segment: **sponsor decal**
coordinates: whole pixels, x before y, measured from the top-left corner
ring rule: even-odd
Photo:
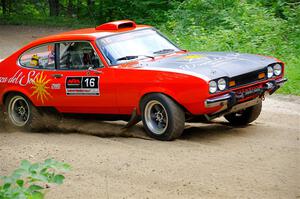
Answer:
[[[68,79],[67,85],[68,84],[70,86],[77,86],[81,84],[81,79],[79,78],[72,78]]]
[[[196,55],[188,55],[181,58],[184,59],[197,59],[205,57],[202,55],[196,54],[198,55],[194,54]]]
[[[6,83],[8,79],[7,77],[0,77],[0,83]]]
[[[95,76],[97,77],[91,76],[81,77],[75,76],[77,77],[67,77],[66,80],[66,95],[71,96],[98,96],[100,95],[99,84],[99,77]]]
[[[57,90],[61,89],[61,84],[57,83],[58,84],[51,84],[51,89],[53,90]]]
[[[48,98],[48,97],[52,97],[48,91],[49,87],[46,85],[52,80],[48,79],[47,80],[47,75],[44,75],[43,72],[36,76],[37,77],[33,80],[32,78],[32,82],[33,86],[31,88],[34,90],[30,97],[36,96],[37,100],[41,101],[44,105],[44,101],[49,99]]]
[[[20,68],[13,76],[9,77],[0,77],[0,83],[7,84],[15,84],[20,86],[25,87],[32,84],[31,88],[33,91],[30,97],[32,97],[36,96],[36,99],[40,101],[44,104],[45,100],[46,100],[51,96],[49,92],[48,91],[49,87],[47,86],[48,84],[51,80],[47,78],[47,75],[45,75],[41,72],[31,71],[27,73],[24,73]]]
[[[0,83],[17,84],[24,87],[30,84],[32,84],[32,80],[35,80],[40,73],[35,71],[31,71],[27,73],[24,73],[20,68],[14,75],[10,77],[0,77]]]

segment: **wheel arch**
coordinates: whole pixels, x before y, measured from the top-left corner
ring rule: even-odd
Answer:
[[[141,115],[141,108],[140,106],[143,99],[147,96],[153,94],[162,94],[168,97],[176,103],[184,112],[188,112],[189,114],[189,111],[172,96],[173,95],[167,92],[161,91],[152,91],[150,92],[143,93],[143,95],[141,95],[139,102],[137,111],[139,115],[140,113]]]
[[[3,106],[4,107],[5,107],[5,103],[8,96],[15,94],[16,95],[20,95],[24,97],[30,102],[33,104],[31,100],[30,101],[30,97],[22,92],[14,90],[9,90],[11,91],[6,91],[2,96],[1,102]]]

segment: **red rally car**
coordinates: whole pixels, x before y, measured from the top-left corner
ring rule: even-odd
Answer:
[[[100,117],[104,119],[128,119],[127,128],[142,120],[145,130],[150,136],[160,140],[171,140],[180,136],[184,129],[185,121],[206,122],[223,115],[232,125],[245,125],[255,120],[261,112],[262,100],[268,94],[274,93],[287,80],[283,77],[284,63],[276,58],[257,55],[223,52],[189,52],[179,48],[153,27],[144,25],[138,25],[134,22],[129,20],[122,20],[103,24],[95,28],[83,29],[58,34],[39,39],[29,44],[0,62],[0,102],[7,122],[14,127],[29,130],[38,128],[45,115],[54,112],[60,115],[94,117]]]

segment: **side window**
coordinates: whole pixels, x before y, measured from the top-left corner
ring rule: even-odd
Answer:
[[[54,48],[54,44],[47,44],[43,45],[30,49],[24,53],[22,55],[20,58],[20,64],[25,67],[35,68],[46,69],[55,69],[55,56],[54,52],[55,52]]]
[[[60,69],[65,70],[85,70],[91,67],[94,68],[99,68],[103,67],[103,65],[97,54],[89,42],[63,42],[59,44],[60,60],[59,58],[60,65]]]

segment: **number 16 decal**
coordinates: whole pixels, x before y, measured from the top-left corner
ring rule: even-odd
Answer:
[[[98,96],[100,95],[99,84],[99,77],[81,77],[75,76],[77,77],[67,77],[66,80],[66,94],[72,96]]]
[[[83,77],[83,83],[84,81],[83,85],[83,88],[98,88],[98,77]]]

